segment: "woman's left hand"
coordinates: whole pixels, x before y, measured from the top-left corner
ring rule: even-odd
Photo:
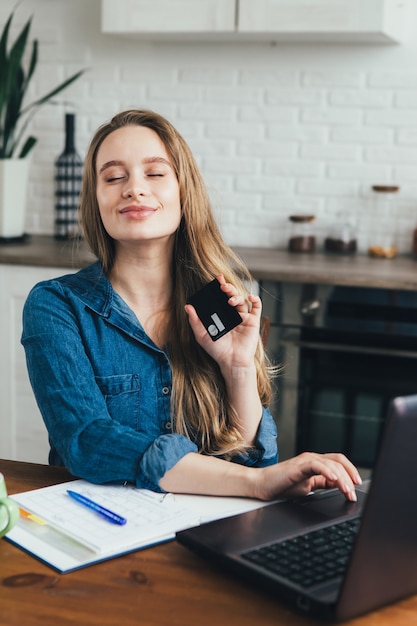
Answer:
[[[259,338],[262,304],[259,296],[249,295],[247,301],[232,284],[226,282],[222,274],[216,277],[220,284],[222,291],[229,296],[229,305],[235,307],[242,318],[242,322],[218,340],[213,341],[199,318],[193,306],[188,303],[185,308],[191,326],[197,341],[210,356],[222,367],[253,367],[253,360]]]

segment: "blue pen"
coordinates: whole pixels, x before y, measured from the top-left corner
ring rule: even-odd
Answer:
[[[103,507],[97,503],[79,493],[75,492],[71,490],[67,490],[67,494],[79,503],[96,512],[102,516],[108,521],[117,524],[122,525],[126,524],[127,520],[106,508]]]

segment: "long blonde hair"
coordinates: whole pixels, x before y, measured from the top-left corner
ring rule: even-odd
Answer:
[[[183,434],[197,442],[201,451],[207,454],[229,456],[244,450],[244,441],[235,425],[236,417],[228,399],[224,380],[217,364],[196,342],[183,308],[189,296],[220,273],[242,293],[247,293],[247,286],[252,280],[246,267],[224,241],[214,218],[205,185],[194,158],[186,142],[170,122],[158,114],[145,110],[128,110],[118,114],[98,129],[92,140],[85,160],[83,184],[80,202],[80,222],[86,240],[93,252],[99,259],[105,272],[109,272],[115,261],[115,242],[107,233],[101,220],[96,194],[96,158],[99,147],[108,135],[119,128],[138,125],[147,127],[155,131],[164,144],[178,180],[182,215],[180,225],[177,231],[172,269],[173,295],[171,306],[172,315],[167,353],[172,370],[173,383],[172,394],[172,412],[175,419],[175,432]],[[271,399],[271,370],[260,339],[255,356],[259,394],[263,405],[268,406]]]

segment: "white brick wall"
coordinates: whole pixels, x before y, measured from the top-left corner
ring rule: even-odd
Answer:
[[[372,183],[399,183],[401,189],[394,217],[383,224],[388,233],[395,231],[400,252],[410,253],[411,231],[417,223],[417,7],[413,0],[407,40],[400,46],[359,45],[270,45],[265,43],[183,44],[141,42],[100,34],[100,0],[26,0],[17,9],[14,32],[33,14],[32,36],[40,41],[40,61],[32,96],[40,96],[83,66],[89,71],[59,99],[68,103],[43,107],[33,121],[33,132],[40,138],[32,157],[27,223],[28,233],[53,233],[53,161],[63,149],[64,112],[73,110],[77,116],[77,147],[82,156],[96,127],[116,112],[127,107],[150,107],[169,117],[189,142],[205,177],[223,233],[230,244],[285,247],[288,234],[288,215],[298,211],[317,214],[316,227],[320,242],[342,211],[358,223],[360,249],[365,250],[375,225],[371,217]],[[1,0],[0,23],[4,23],[16,0]]]

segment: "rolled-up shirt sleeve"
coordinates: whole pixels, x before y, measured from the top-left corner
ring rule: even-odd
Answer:
[[[264,467],[278,463],[277,430],[276,424],[268,408],[263,407],[262,415],[255,442],[253,447],[247,449],[245,453],[241,453],[234,456],[231,460],[237,463],[249,466],[260,467]]]
[[[155,440],[142,457],[140,463],[137,478],[137,482],[141,487],[156,491],[163,491],[158,484],[163,475],[188,453],[198,453],[197,445],[183,435],[173,434],[168,434],[159,437]]]

